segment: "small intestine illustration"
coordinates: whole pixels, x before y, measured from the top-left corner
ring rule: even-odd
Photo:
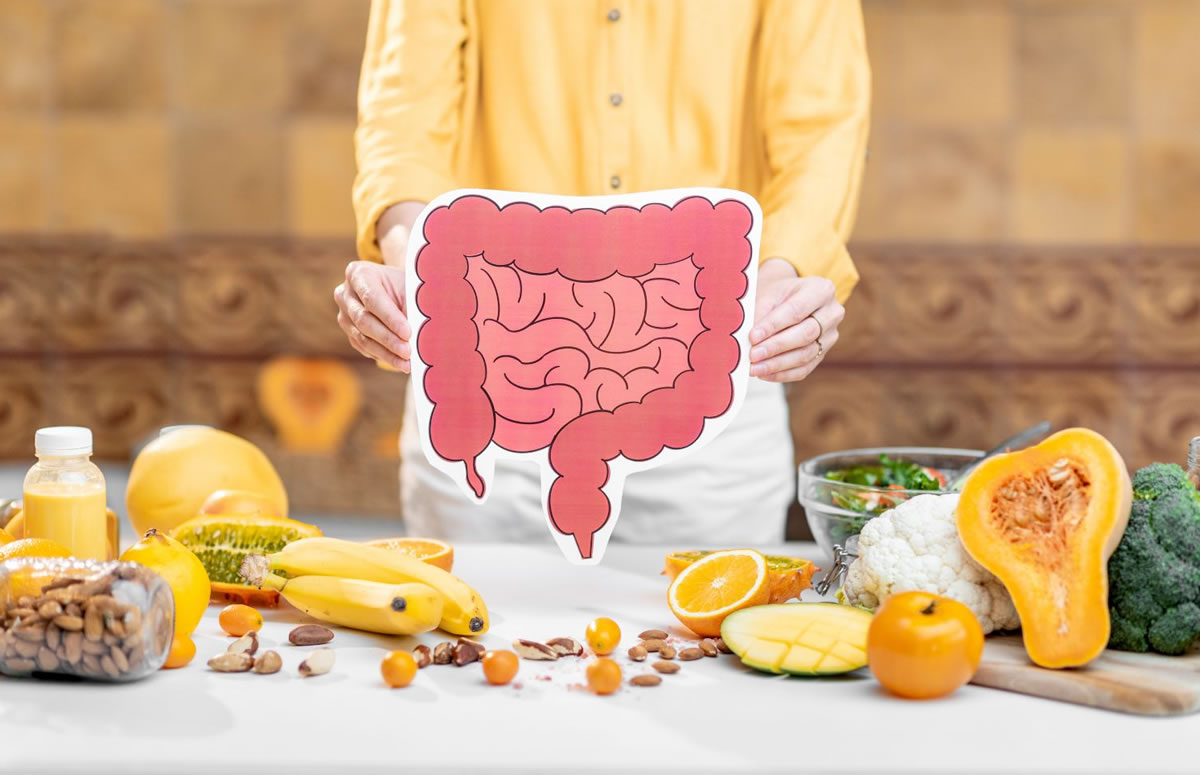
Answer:
[[[613,197],[551,197],[483,191],[454,191],[433,201],[417,223],[409,253],[408,307],[415,326],[413,380],[422,440],[431,462],[455,478],[476,501],[487,498],[493,455],[532,458],[542,463],[546,517],[561,548],[576,562],[598,562],[615,522],[624,476],[682,455],[714,437],[735,415],[748,380],[746,331],[752,311],[760,215],[757,204],[745,194],[718,188],[639,195],[640,205],[612,203]]]

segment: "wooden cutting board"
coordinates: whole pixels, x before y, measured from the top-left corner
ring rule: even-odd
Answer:
[[[1085,668],[1064,670],[1051,670],[1037,667],[1029,661],[1019,635],[994,637],[986,640],[983,658],[979,669],[972,680],[973,684],[1104,709],[1144,715],[1182,715],[1200,710],[1200,651],[1177,657],[1108,650]]]

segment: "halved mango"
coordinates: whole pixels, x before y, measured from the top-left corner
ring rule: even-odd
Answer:
[[[832,603],[791,603],[755,606],[737,611],[727,616],[722,624],[721,636],[725,643],[747,666],[767,672],[810,676],[831,675],[853,671],[867,665],[867,633],[872,615],[864,609]]]

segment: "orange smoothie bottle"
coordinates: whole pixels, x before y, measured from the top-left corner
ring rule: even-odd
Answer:
[[[33,538],[44,538],[58,542],[71,551],[74,557],[103,561],[112,559],[117,549],[110,541],[106,502],[105,480],[99,468],[91,462],[92,436],[90,429],[81,427],[51,427],[37,430],[35,438],[35,451],[39,461],[29,470],[24,482],[23,507],[25,515],[25,536]]]

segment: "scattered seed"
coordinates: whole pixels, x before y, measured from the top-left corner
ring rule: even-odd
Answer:
[[[653,674],[641,674],[630,679],[630,683],[635,686],[648,687],[660,685],[662,680],[660,676]]]
[[[666,640],[669,634],[664,631],[656,629],[649,629],[640,633],[638,637],[644,640],[654,639],[661,640]]]
[[[686,648],[679,652],[679,659],[685,661],[690,661],[702,658],[704,656],[704,652],[698,648]]]
[[[633,661],[642,662],[647,658],[648,654],[647,650],[642,645],[635,645],[628,650],[628,655]]]
[[[676,648],[665,644],[659,648],[659,658],[666,660],[670,660],[675,658],[677,653]]]
[[[661,639],[652,638],[644,640],[641,644],[648,652],[658,652],[662,646],[665,645],[665,641]]]
[[[330,629],[321,625],[310,624],[298,626],[291,631],[288,637],[291,644],[297,646],[306,646],[319,645],[330,642],[334,637],[334,632]]]
[[[680,669],[679,663],[664,661],[657,661],[652,664],[653,669],[660,673],[667,674],[677,673]]]
[[[215,672],[248,672],[254,665],[255,659],[247,653],[235,653],[227,652],[209,659],[206,665]],[[102,665],[106,659],[111,663],[111,657],[105,656]]]
[[[699,647],[705,656],[710,657],[716,657],[718,654],[718,648],[712,639],[707,638],[700,640]]]
[[[335,653],[333,649],[327,648],[318,648],[311,652],[308,656],[299,666],[299,671],[302,676],[307,677],[321,675],[329,672],[333,667],[335,660]]]
[[[279,672],[282,667],[282,660],[279,654],[275,651],[271,650],[267,650],[255,660],[253,668],[254,672],[260,674],[273,674]]]

